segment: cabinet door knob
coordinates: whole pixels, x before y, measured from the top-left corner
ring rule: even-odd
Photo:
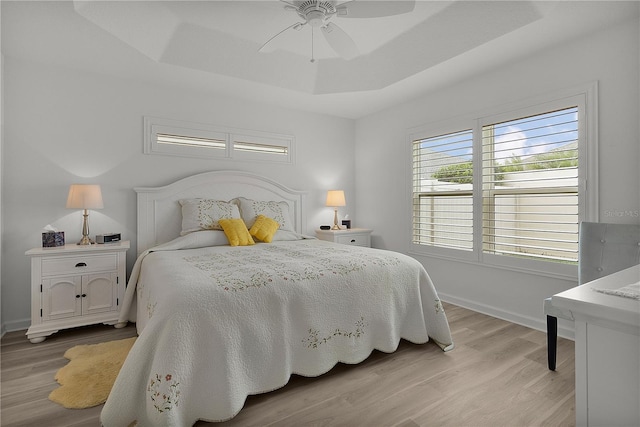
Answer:
[[[77,298],[78,298],[82,297],[79,295],[74,296]]]
[[[75,267],[86,267],[87,265],[87,264],[83,262],[80,262],[76,264]]]
[[[84,298],[88,295],[86,294],[85,294],[80,295]]]

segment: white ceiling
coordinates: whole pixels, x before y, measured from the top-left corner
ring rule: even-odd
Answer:
[[[284,28],[302,20],[292,11],[284,9],[285,3],[271,0],[253,1],[231,1],[106,1],[24,2],[2,1],[2,50],[4,55],[105,73],[127,78],[137,78],[156,83],[251,98],[278,105],[351,118],[358,118],[456,81],[523,58],[535,52],[638,15],[639,2],[589,1],[417,1],[412,12],[394,16],[362,19],[335,17],[331,20],[351,36],[360,54],[349,61],[336,56],[316,29],[313,52],[316,62],[311,62],[311,30],[308,25],[299,31],[289,30],[269,44],[269,52],[257,52],[261,45]],[[355,0],[362,4],[370,0]]]

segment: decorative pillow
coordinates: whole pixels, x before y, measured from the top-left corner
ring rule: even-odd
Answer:
[[[194,199],[185,199],[179,200],[182,207],[182,227],[181,236],[195,231],[208,230],[223,230],[219,224],[220,219],[240,218],[240,213],[237,204],[230,202],[219,200],[203,199],[198,198]]]
[[[255,243],[244,222],[241,218],[236,218],[232,219],[220,219],[219,223],[223,230],[231,246],[241,246],[254,245]]]
[[[238,204],[240,211],[240,215],[247,225],[248,228],[251,228],[259,215],[263,215],[270,218],[278,222],[280,230],[291,231],[295,231],[294,225],[290,215],[289,206],[287,202],[283,201],[278,202],[274,201],[258,201],[239,197],[233,200]]]
[[[249,231],[250,235],[266,243],[270,243],[279,227],[279,223],[271,218],[267,217],[263,215],[258,215],[253,225]]]

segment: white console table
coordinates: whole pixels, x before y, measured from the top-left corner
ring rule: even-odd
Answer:
[[[552,296],[552,304],[556,307],[569,310],[573,315],[575,323],[576,422],[576,426],[640,426],[640,301],[630,298],[597,292],[592,289],[618,289],[640,281],[640,265],[638,265],[598,279]]]

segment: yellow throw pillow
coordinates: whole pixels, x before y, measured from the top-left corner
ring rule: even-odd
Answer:
[[[266,243],[270,243],[279,227],[279,223],[273,219],[262,215],[258,215],[253,225],[249,231],[250,235]]]
[[[248,230],[244,221],[240,218],[236,218],[234,219],[221,219],[218,221],[228,239],[231,246],[241,246],[254,245],[255,243]]]

